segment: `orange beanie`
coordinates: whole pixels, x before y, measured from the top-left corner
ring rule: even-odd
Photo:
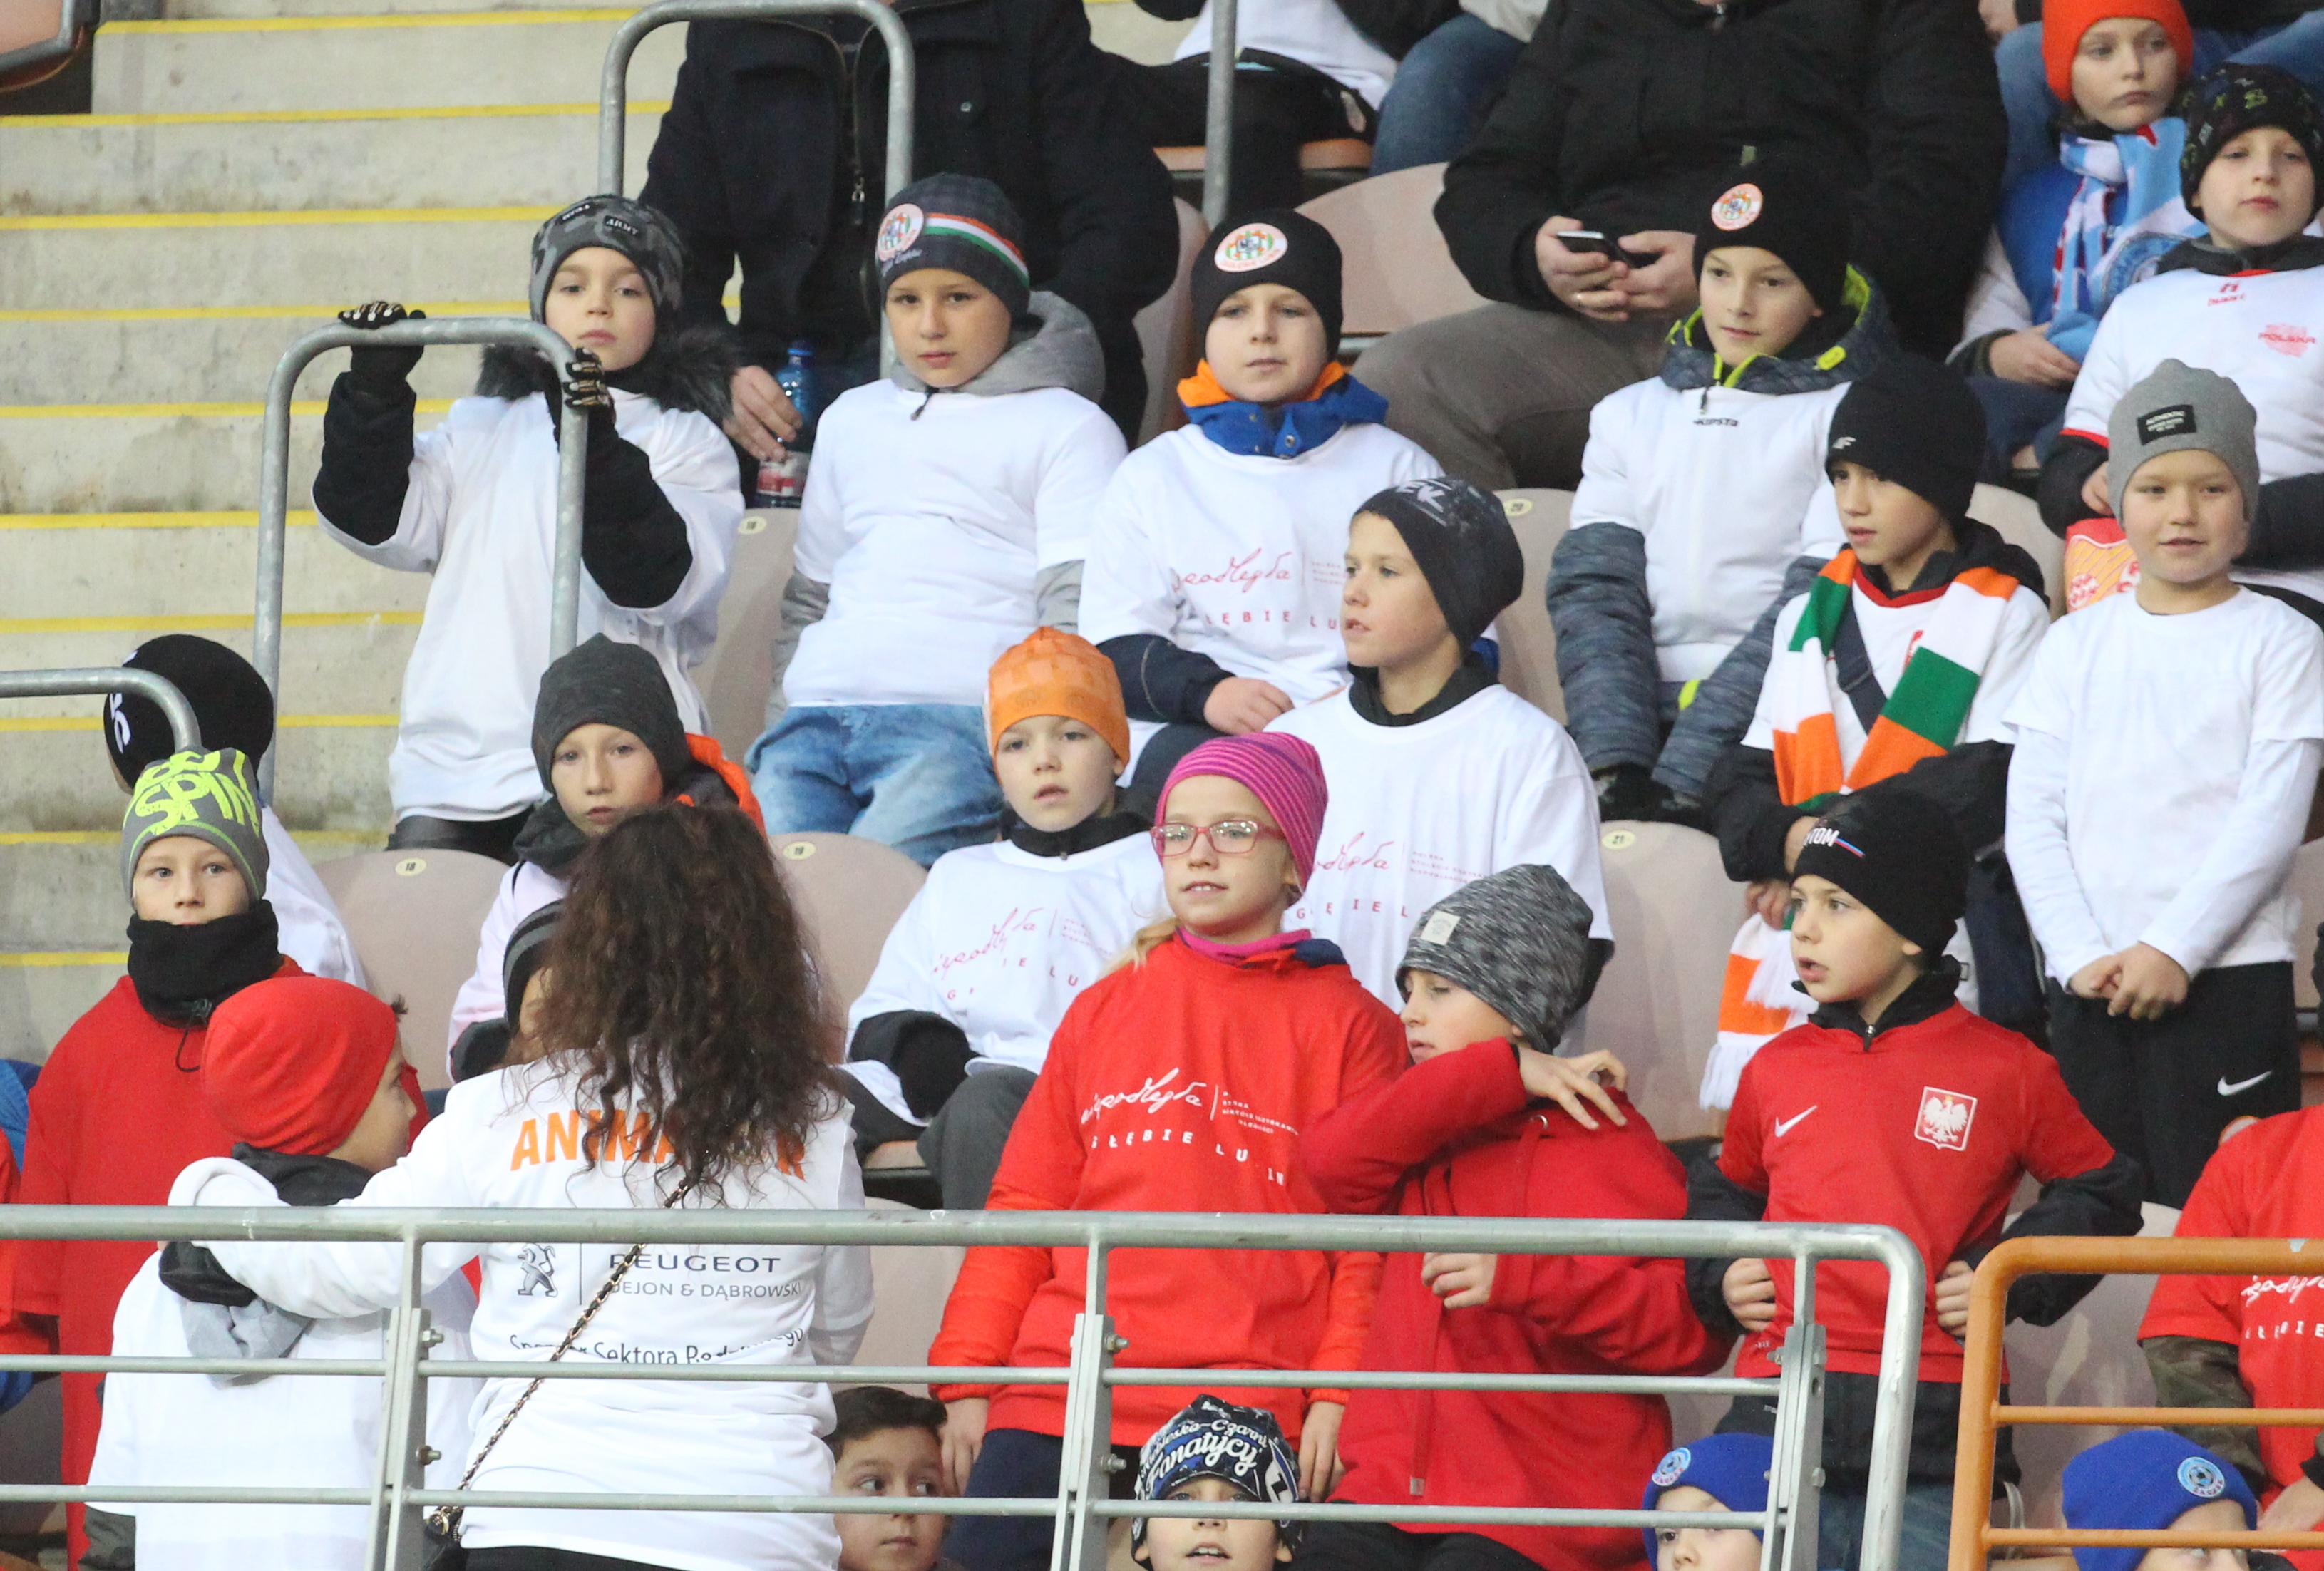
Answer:
[[[989,744],[996,752],[1001,736],[1010,726],[1035,716],[1058,716],[1082,721],[1102,736],[1125,767],[1130,754],[1130,729],[1119,679],[1111,661],[1091,643],[1076,635],[1042,627],[999,657],[990,672],[986,712]]]
[[[2179,82],[2182,85],[2191,79],[2195,56],[2191,31],[2180,0],[2046,0],[2043,15],[2043,54],[2049,87],[2061,102],[2072,106],[2071,66],[2083,35],[2098,22],[2122,18],[2150,20],[2163,27],[2178,57]]]

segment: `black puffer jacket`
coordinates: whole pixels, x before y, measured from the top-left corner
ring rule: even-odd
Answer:
[[[855,348],[874,330],[867,237],[882,212],[887,73],[885,46],[852,18],[823,23],[697,22],[650,160],[643,199],[671,216],[687,243],[686,319],[724,322],[721,296],[738,257],[742,267],[739,333],[750,361],[778,367],[790,341],[808,336],[828,354]],[[1032,282],[1073,302],[1093,321],[1109,363],[1107,408],[1117,416],[1143,403],[1143,378],[1131,317],[1173,280],[1178,232],[1167,173],[1110,105],[1111,63],[1092,43],[1080,0],[894,0],[916,47],[918,82],[913,172],[978,175],[999,183],[1024,219]]]
[[[1957,340],[1960,313],[1997,207],[2007,133],[1994,67],[1973,6],[1954,0],[1560,0],[1530,41],[1499,106],[1471,147],[1450,167],[1436,214],[1455,260],[1472,285],[1489,298],[1548,308],[1555,305],[1533,260],[1534,236],[1545,219],[1563,214],[1613,234],[1648,229],[1692,230],[1718,175],[1748,152],[1796,151],[1822,161],[1854,195],[1855,261],[1883,289],[1905,346],[1941,358]]]

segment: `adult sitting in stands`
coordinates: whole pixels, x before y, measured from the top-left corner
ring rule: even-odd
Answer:
[[[799,430],[798,413],[773,379],[794,340],[813,341],[821,401],[878,375],[878,319],[862,265],[885,205],[887,59],[883,44],[855,17],[804,17],[779,22],[697,21],[649,164],[644,199],[671,216],[686,240],[687,320],[725,323],[723,296],[738,257],[742,271],[739,329],[746,364],[733,377],[728,434],[756,458],[778,457]],[[1167,175],[1110,98],[1113,72],[1092,43],[1080,0],[894,0],[913,44],[918,74],[912,170],[984,176],[1001,186],[1023,219],[1033,287],[1063,296],[1093,320],[1107,361],[1106,411],[1133,436],[1145,407],[1145,380],[1133,314],[1169,287],[1178,247]]]
[[[1428,448],[1451,471],[1489,487],[1576,484],[1591,407],[1603,396],[1656,370],[1668,325],[1695,308],[1692,216],[1721,168],[1755,151],[1794,150],[1831,168],[1850,194],[1857,264],[1881,285],[1905,346],[1940,358],[1952,345],[1997,200],[2006,131],[1992,64],[1975,16],[1957,0],[1567,0],[1553,8],[1521,56],[1505,95],[1470,149],[1450,166],[1436,215],[1453,257],[1472,286],[1497,304],[1398,332],[1364,357],[1364,379],[1389,400],[1389,424]],[[1558,239],[1570,231],[1599,231],[1610,257]]]

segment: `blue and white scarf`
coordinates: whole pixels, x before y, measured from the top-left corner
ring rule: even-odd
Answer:
[[[2184,120],[2172,115],[2137,130],[2102,140],[2069,133],[2061,137],[2060,161],[2080,179],[2066,211],[2053,266],[2055,291],[2047,335],[2052,344],[2079,361],[2086,357],[2099,318],[2118,292],[2153,272],[2163,255],[2184,239],[2204,234],[2204,225],[2187,209],[2181,194],[2180,163],[2186,134]]]

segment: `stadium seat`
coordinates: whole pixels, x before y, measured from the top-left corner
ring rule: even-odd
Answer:
[[[1418,322],[1461,312],[1486,303],[1470,286],[1455,266],[1434,216],[1434,206],[1442,190],[1443,165],[1429,165],[1367,179],[1314,198],[1300,209],[1328,229],[1342,246],[1344,261],[1342,337],[1370,340]]]
[[[709,657],[692,675],[709,711],[712,732],[729,758],[739,763],[761,730],[772,679],[772,637],[779,624],[781,596],[790,575],[799,513],[797,509],[767,509],[744,513],[720,612],[720,634]]]
[[[1372,155],[1371,144],[1357,137],[1323,139],[1302,144],[1299,159],[1305,189],[1319,195],[1363,180],[1370,171]],[[1206,161],[1205,148],[1200,144],[1157,147],[1154,153],[1168,171],[1180,197],[1199,207]]]
[[[1728,951],[1744,913],[1742,887],[1726,877],[1715,840],[1702,831],[1670,824],[1618,822],[1604,826],[1601,843],[1604,877],[1617,947],[1590,1005],[1582,1050],[1612,1050],[1628,1067],[1628,1095],[1666,1143],[1717,1134],[1720,1117],[1696,1102],[1702,1076],[1712,1045]]]
[[[816,832],[773,836],[777,861],[799,905],[833,1004],[841,1011],[851,1006],[868,983],[889,931],[925,880],[925,871],[909,859],[882,843],[843,834]]]
[[[316,870],[339,910],[374,991],[383,999],[402,999],[407,1011],[401,1032],[405,1050],[425,1089],[449,1085],[443,1044],[456,991],[474,971],[479,932],[507,868],[491,859],[460,850],[429,850],[423,851],[381,850],[321,862]]]
[[[1148,383],[1147,404],[1138,437],[1139,445],[1185,422],[1176,394],[1176,382],[1191,372],[1198,357],[1189,289],[1190,272],[1207,233],[1199,209],[1180,199],[1175,203],[1178,226],[1179,263],[1170,289],[1139,311],[1133,321],[1140,339]]]
[[[871,1250],[875,1309],[856,1361],[866,1365],[907,1365],[923,1364],[941,1322],[944,1307],[965,1253],[962,1247],[947,1245],[876,1245]],[[875,1197],[865,1201],[869,1210],[890,1210],[909,1208]],[[918,1393],[926,1388],[917,1384],[905,1388]]]
[[[2040,567],[2053,615],[2062,614],[2065,603],[2063,542],[2043,523],[2035,501],[2021,493],[1997,485],[1981,484],[1976,488],[1970,510],[1971,517],[1996,528],[2010,542],[2027,551]]]
[[[1496,624],[1501,656],[1500,677],[1507,686],[1562,722],[1566,718],[1554,655],[1554,641],[1544,596],[1552,555],[1568,526],[1572,492],[1547,490],[1520,490],[1499,493],[1525,556],[1525,588],[1517,603],[1504,612]]]

